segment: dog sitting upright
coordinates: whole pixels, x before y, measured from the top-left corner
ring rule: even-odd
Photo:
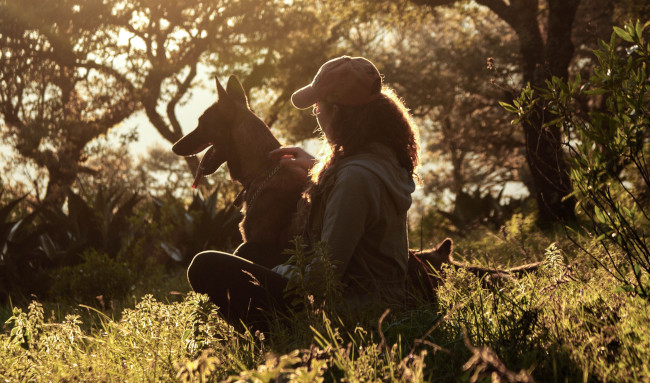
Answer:
[[[175,154],[186,156],[195,155],[209,147],[199,164],[193,187],[197,186],[203,176],[214,173],[225,161],[227,165],[231,179],[242,184],[243,189],[235,202],[243,202],[244,218],[240,224],[240,230],[244,241],[259,243],[281,250],[285,248],[293,237],[291,222],[302,194],[308,183],[309,179],[307,172],[296,167],[282,167],[268,158],[268,153],[281,146],[266,124],[251,111],[242,85],[235,76],[230,76],[225,90],[216,79],[217,94],[218,100],[203,113],[195,130],[186,135],[173,145],[172,149]]]

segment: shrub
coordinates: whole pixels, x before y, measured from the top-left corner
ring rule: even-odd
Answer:
[[[221,200],[228,197],[227,191],[222,191],[218,185],[213,192],[205,199],[198,194],[194,195],[191,203],[187,207],[180,201],[169,194],[161,198],[154,198],[155,211],[153,215],[154,219],[166,234],[166,238],[161,238],[160,243],[162,250],[171,258],[183,264],[188,264],[194,255],[201,251],[210,249],[227,250],[232,249],[242,241],[238,226],[242,218],[240,211],[231,203]]]
[[[540,103],[556,118],[547,122],[545,126],[558,126],[564,129],[566,137],[565,145],[572,155],[571,177],[578,202],[577,209],[589,222],[589,233],[602,248],[604,257],[586,247],[582,248],[602,267],[619,281],[622,289],[650,299],[650,193],[650,176],[646,159],[649,149],[647,128],[650,124],[650,112],[647,94],[650,89],[648,66],[650,62],[650,44],[642,36],[650,23],[643,25],[638,21],[614,30],[609,43],[600,42],[600,49],[594,51],[598,64],[588,82],[583,82],[579,75],[567,82],[557,78],[547,81],[545,89],[525,88],[512,105],[502,104],[508,110],[519,115],[516,121],[530,119],[537,109],[533,106]],[[599,106],[587,113],[582,106],[590,103]],[[570,230],[570,236],[576,244],[580,244],[577,233]]]
[[[51,260],[43,247],[49,244],[38,228],[34,226],[33,222],[37,216],[34,212],[28,213],[20,212],[23,208],[24,197],[9,200],[0,207],[0,302],[5,303],[11,295],[15,299],[21,296],[32,294],[40,295],[46,291],[49,280],[45,270],[51,265]]]
[[[86,303],[95,302],[97,298],[104,302],[108,302],[112,299],[120,299],[126,295],[135,281],[135,277],[127,265],[112,258],[105,254],[94,249],[90,249],[81,254],[81,263],[74,265],[61,267],[52,271],[52,285],[48,294],[52,297],[58,297]]]

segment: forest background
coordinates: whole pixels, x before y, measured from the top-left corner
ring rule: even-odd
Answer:
[[[0,319],[6,323],[3,344],[5,377],[17,377],[29,370],[32,378],[75,376],[80,378],[221,379],[258,374],[354,379],[360,364],[371,362],[370,377],[435,380],[495,377],[515,379],[650,379],[639,344],[650,343],[650,336],[629,323],[647,320],[650,262],[648,247],[648,127],[646,21],[650,19],[650,5],[641,0],[393,0],[389,1],[129,0],[0,0],[0,132],[2,139],[0,186]],[[233,333],[204,299],[190,293],[182,272],[193,255],[204,249],[233,250],[241,240],[236,226],[242,215],[231,205],[238,190],[223,169],[200,184],[197,192],[190,188],[198,159],[173,156],[169,147],[194,127],[201,112],[190,104],[216,101],[213,78],[240,77],[253,109],[285,144],[313,146],[316,124],[312,115],[292,108],[289,95],[309,81],[322,62],[344,54],[369,57],[408,106],[420,130],[422,155],[421,186],[409,216],[411,248],[428,248],[448,235],[456,240],[456,256],[476,264],[508,266],[543,260],[546,270],[506,289],[470,289],[477,281],[451,271],[435,302],[420,302],[419,309],[361,320],[361,331],[336,327],[321,310],[288,338],[280,327],[265,343],[264,335]],[[121,371],[125,361],[96,365],[91,356],[102,330],[135,369]],[[153,127],[164,143],[137,155],[128,149],[144,137],[142,125],[124,129],[137,113]],[[133,337],[144,344],[127,348],[123,329],[139,321],[157,323],[167,336]],[[78,361],[74,367],[47,359],[47,348]],[[500,356],[520,376],[508,370],[498,357],[478,357],[486,350]],[[571,345],[587,340],[590,345],[573,352]],[[443,362],[445,353],[456,356],[453,363]],[[133,350],[154,348],[147,357]]]

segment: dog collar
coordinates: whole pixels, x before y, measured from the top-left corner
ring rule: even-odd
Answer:
[[[250,209],[261,192],[266,186],[270,180],[279,170],[281,166],[278,164],[268,173],[266,177],[262,182],[259,187],[256,188],[251,198],[247,204],[247,210]],[[247,183],[244,187],[238,194],[235,199],[233,205],[238,208],[241,208],[245,199],[248,194],[249,188],[253,181],[259,176],[259,172],[255,177],[251,178],[251,181]]]

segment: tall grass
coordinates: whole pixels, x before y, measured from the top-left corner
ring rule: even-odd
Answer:
[[[416,299],[408,305],[377,313],[320,311],[316,316],[297,313],[290,318],[274,318],[270,333],[238,332],[221,318],[216,307],[205,296],[189,293],[178,302],[163,302],[145,294],[134,306],[113,314],[82,306],[69,306],[68,312],[50,313],[37,301],[25,308],[15,308],[1,336],[0,378],[9,381],[293,381],[297,382],[318,381],[517,381],[650,381],[650,369],[645,361],[650,360],[650,309],[644,299],[616,289],[619,282],[608,273],[591,265],[590,257],[584,255],[569,260],[562,248],[568,243],[552,244],[535,250],[544,261],[543,267],[536,273],[486,288],[477,277],[462,270],[446,269],[447,278],[438,291],[438,300],[431,302]],[[490,250],[496,259],[512,245],[504,242],[501,248],[495,246]],[[464,253],[462,241],[457,250]]]

